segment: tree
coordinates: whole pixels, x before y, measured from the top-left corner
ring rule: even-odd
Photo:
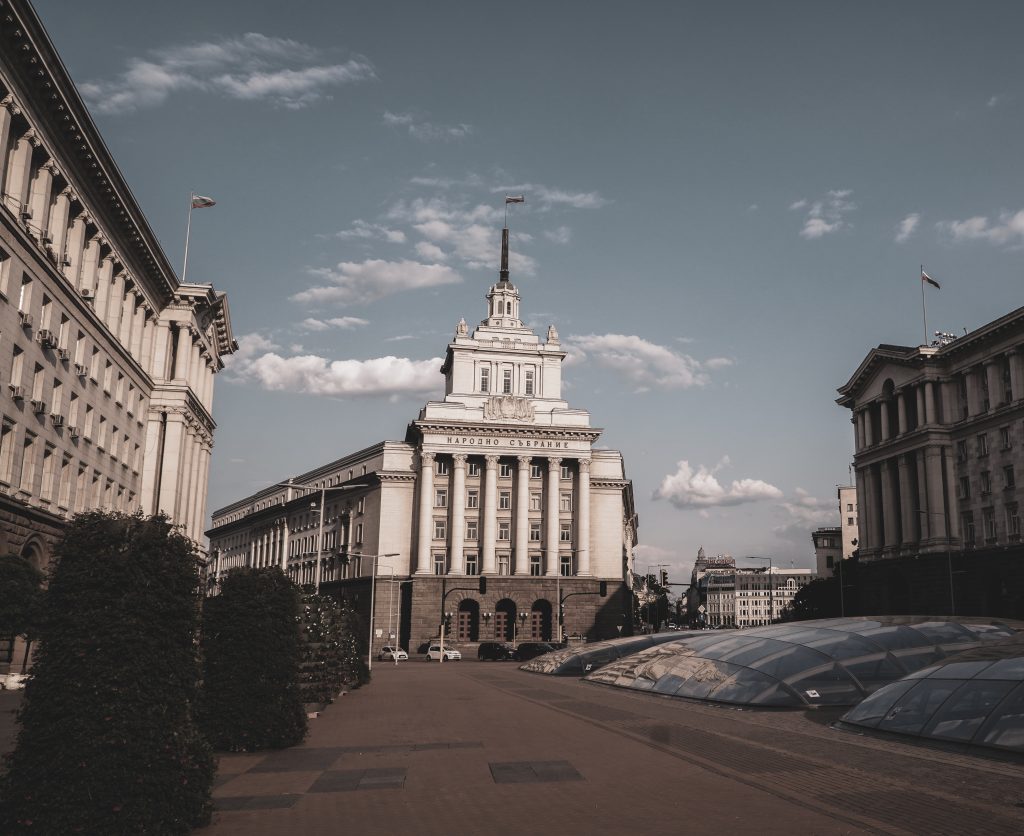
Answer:
[[[13,554],[0,557],[0,589],[3,593],[0,597],[0,637],[10,638],[13,651],[13,639],[18,636],[31,637],[33,626],[40,600],[43,574],[23,557]],[[28,653],[26,645],[26,662]]]
[[[219,595],[205,599],[203,634],[203,685],[200,720],[204,732],[215,749],[227,751],[251,751],[292,746],[302,741],[308,728],[299,681],[303,647],[301,628],[301,592],[277,567],[232,570],[222,583]]]
[[[92,512],[76,517],[55,549],[56,564],[41,602],[36,633],[40,643],[19,715],[20,729],[7,773],[0,779],[0,833],[184,834],[209,821],[215,764],[211,750],[194,724],[193,711],[198,687],[199,561],[191,541],[175,531],[166,518]]]

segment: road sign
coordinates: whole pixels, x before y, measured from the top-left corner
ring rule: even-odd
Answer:
[[[702,604],[698,606],[698,612],[702,614],[706,612],[706,607]]]

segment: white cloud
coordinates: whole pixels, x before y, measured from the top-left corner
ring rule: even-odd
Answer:
[[[510,194],[524,194],[528,203],[535,201],[540,205],[541,209],[549,209],[555,206],[568,206],[572,208],[583,209],[601,208],[611,202],[596,192],[571,192],[538,184],[523,183],[522,184],[492,188],[491,192]]]
[[[327,396],[372,397],[392,397],[405,394],[421,394],[437,391],[441,385],[440,358],[418,361],[391,356],[361,360],[331,360],[313,355],[283,356],[277,352],[278,346],[259,334],[250,334],[239,338],[239,351],[227,359],[227,370],[232,380],[254,383],[267,390]]]
[[[732,359],[723,357],[714,357],[703,362],[704,367],[711,370],[715,370],[732,366],[734,365],[734,361]]]
[[[790,205],[790,210],[800,210],[806,207],[808,212],[799,235],[812,241],[850,226],[845,217],[857,208],[856,204],[849,200],[852,190],[829,190],[823,198],[810,202],[805,199],[798,200]]]
[[[462,139],[469,135],[473,132],[473,126],[463,123],[455,125],[439,125],[426,120],[418,119],[411,114],[407,113],[396,114],[386,110],[383,116],[384,123],[389,126],[406,128],[409,134],[420,141],[445,141]]]
[[[82,94],[98,112],[111,114],[160,105],[173,93],[188,91],[201,92],[241,100],[264,100],[289,109],[306,107],[325,97],[330,88],[375,78],[373,66],[363,57],[354,57],[342,63],[324,63],[318,49],[293,40],[248,33],[239,37],[170,47],[152,52],[148,58],[129,58],[125,71],[112,79],[87,82],[81,85]]]
[[[798,486],[794,492],[794,496],[777,506],[785,518],[785,523],[772,529],[776,536],[812,550],[811,532],[816,528],[823,526],[835,526],[839,524],[838,502],[833,498],[823,500],[815,497]]]
[[[554,243],[561,245],[565,245],[569,243],[571,239],[571,231],[569,227],[565,226],[561,226],[553,230],[547,230],[543,233],[546,238]]]
[[[920,213],[911,213],[901,220],[898,226],[897,233],[894,240],[898,243],[903,243],[907,241],[918,227],[920,220]]]
[[[706,385],[710,380],[705,370],[719,368],[732,364],[728,359],[719,358],[703,363],[690,356],[648,341],[638,336],[614,334],[598,335],[573,335],[567,339],[567,350],[575,363],[591,356],[599,365],[621,373],[628,377],[636,386],[636,391],[644,391],[652,388],[669,389],[679,389]]]
[[[732,481],[726,489],[718,480],[715,474],[730,463],[727,456],[716,467],[711,468],[701,465],[694,470],[687,460],[678,461],[677,472],[665,476],[653,496],[654,500],[665,499],[678,508],[685,509],[730,506],[770,499],[779,499],[784,495],[778,488],[762,480],[746,478]]]
[[[431,260],[435,262],[447,260],[447,255],[438,245],[425,241],[419,241],[415,246],[415,250],[418,256],[422,258]]]
[[[357,317],[346,316],[324,320],[309,318],[305,319],[299,326],[305,330],[312,331],[324,331],[333,328],[337,328],[347,330],[356,327],[368,325],[370,321]]]
[[[937,228],[955,242],[984,241],[997,245],[1013,245],[1018,246],[1024,243],[1024,210],[1019,210],[1014,213],[1003,211],[996,220],[990,222],[987,216],[976,216],[960,221],[954,220],[937,224]]]
[[[362,262],[341,262],[334,268],[316,268],[312,273],[328,283],[313,287],[292,296],[292,300],[304,303],[364,304],[393,294],[411,290],[461,283],[463,278],[448,266],[439,264],[427,264],[406,260],[394,262],[377,259],[370,259]]]
[[[361,219],[356,219],[350,229],[342,230],[334,234],[334,237],[344,240],[357,239],[380,239],[392,243],[403,243],[407,240],[405,233],[401,230],[394,229],[378,224],[369,223]]]

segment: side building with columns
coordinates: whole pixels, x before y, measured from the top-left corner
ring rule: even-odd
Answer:
[[[933,587],[934,611],[995,615],[1024,614],[1021,535],[1019,478],[1024,472],[1024,307],[964,335],[929,346],[880,345],[870,351],[849,381],[839,389],[837,403],[851,410],[854,428],[859,554],[860,562],[895,561],[898,569],[886,583],[891,608],[922,599],[913,586],[923,582]],[[934,557],[935,578],[921,578],[907,559]]]
[[[23,0],[3,0],[0,18],[0,452],[0,551],[24,555],[42,569],[49,563],[56,538],[71,514],[92,509],[165,512],[197,542],[202,538],[210,454],[215,425],[211,414],[214,376],[223,366],[222,358],[235,349],[226,297],[207,284],[183,284],[177,277],[31,5]]]
[[[299,582],[354,599],[368,616],[372,572],[376,565],[374,648],[395,640],[413,652],[439,633],[442,620],[448,620],[455,642],[558,638],[558,605],[564,602],[564,634],[606,639],[631,630],[631,597],[624,580],[638,532],[632,490],[620,452],[594,447],[602,431],[591,426],[589,414],[562,399],[561,365],[566,355],[553,326],[542,341],[520,318],[520,293],[508,278],[508,229],[504,229],[499,280],[486,294],[486,318],[472,331],[460,320],[442,366],[444,398],[427,403],[408,427],[403,441],[386,441],[318,467],[215,511],[208,535],[217,577],[236,567],[278,565]]]

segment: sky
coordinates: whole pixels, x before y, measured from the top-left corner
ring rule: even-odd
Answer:
[[[636,568],[667,563],[671,581],[685,581],[699,546],[711,554],[772,556],[778,566],[813,567],[812,528],[840,523],[835,486],[847,483],[854,445],[850,416],[834,399],[873,345],[923,342],[920,265],[942,285],[927,292],[928,329],[963,334],[1022,305],[1024,95],[1019,64],[1020,3],[878,2],[432,2],[158,2],[36,0],[36,8],[171,262],[181,265],[190,190],[217,200],[216,206],[194,212],[188,278],[227,291],[239,350],[217,380],[208,510],[383,439],[400,439],[424,402],[444,396],[440,362],[461,316],[472,326],[485,317],[485,291],[496,279],[505,193],[526,195],[512,215],[512,280],[522,293],[522,317],[541,334],[554,323],[567,351],[563,396],[604,431],[598,444],[623,452],[640,521]]]

